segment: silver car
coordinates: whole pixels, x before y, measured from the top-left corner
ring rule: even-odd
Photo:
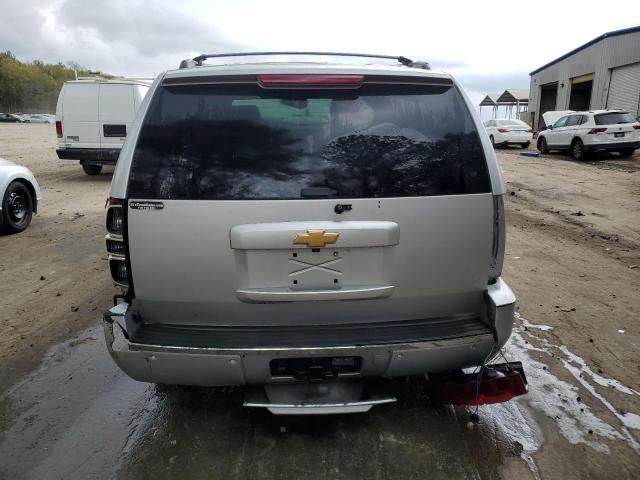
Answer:
[[[207,66],[204,55],[158,76],[141,106],[119,158],[109,193],[106,239],[111,275],[123,292],[103,318],[107,345],[115,362],[132,378],[145,382],[207,386],[247,385],[247,406],[265,406],[275,413],[328,413],[362,411],[394,398],[367,386],[375,379],[424,374],[441,382],[435,394],[465,384],[456,403],[483,403],[477,391],[489,394],[494,385],[478,390],[478,377],[460,377],[462,368],[487,365],[511,335],[516,297],[501,278],[505,239],[503,200],[505,188],[492,146],[474,109],[454,78],[399,56],[397,65],[296,62],[257,62]],[[480,379],[510,379],[518,365],[506,364]],[[516,389],[509,385],[506,398],[523,392],[520,379]],[[455,395],[444,395],[445,401],[456,404]]]

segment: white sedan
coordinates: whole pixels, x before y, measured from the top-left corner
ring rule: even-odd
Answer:
[[[523,148],[528,148],[533,137],[533,132],[530,126],[521,120],[511,119],[495,119],[486,121],[485,120],[484,125],[493,146],[505,146],[514,144],[519,145]]]
[[[29,225],[33,215],[37,210],[41,197],[40,188],[35,178],[30,170],[11,161],[0,158],[0,231],[8,233],[17,233],[26,229]]]

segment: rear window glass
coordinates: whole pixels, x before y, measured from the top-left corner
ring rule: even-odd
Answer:
[[[498,123],[503,126],[523,126],[527,127],[529,126],[525,123],[519,120],[500,120]]]
[[[634,117],[630,114],[625,112],[618,112],[614,113],[610,113],[595,115],[595,121],[596,125],[612,125],[624,123],[634,123],[635,121]]]
[[[133,157],[128,194],[130,198],[177,199],[302,199],[310,189],[329,198],[357,197],[362,198],[461,194],[490,192],[490,179],[478,134],[460,94],[454,86],[364,85],[357,90],[315,89],[265,89],[253,84],[229,85],[202,85],[159,86],[144,121]]]

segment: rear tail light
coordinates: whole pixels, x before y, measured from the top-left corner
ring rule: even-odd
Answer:
[[[520,362],[512,362],[507,364],[491,365],[487,367],[479,374],[473,374],[451,373],[446,375],[430,377],[427,385],[427,389],[430,399],[435,403],[457,405],[479,405],[499,403],[511,400],[512,398],[526,394],[528,390],[526,376]]]
[[[320,74],[265,74],[263,75],[258,75],[258,83],[264,87],[308,87],[312,86],[341,87],[359,87],[365,78],[361,75],[342,75]]]
[[[502,195],[495,195],[493,198],[494,207],[493,226],[493,238],[491,262],[489,268],[489,284],[493,284],[500,276],[502,271],[503,265],[506,238],[505,225],[504,204]]]
[[[114,256],[109,256],[109,265],[112,278],[113,282],[117,285],[124,287],[129,287],[129,280],[127,264],[126,259],[122,258],[117,258]]]
[[[633,128],[637,130],[640,130],[640,124],[635,124],[637,125],[633,125]]]
[[[106,203],[107,212],[106,219],[106,228],[109,233],[105,236],[110,271],[114,284],[124,288],[131,288],[131,282],[129,272],[129,263],[126,239],[125,204],[124,200],[109,197]]]
[[[600,128],[593,128],[588,131],[588,134],[595,134],[604,132],[608,129],[606,128],[598,127]]]
[[[533,129],[530,129],[526,131],[529,133],[533,133]]]
[[[502,128],[498,128],[498,130],[497,131],[501,133],[505,133],[509,130]]]
[[[61,121],[56,121],[55,123],[56,133],[58,138],[62,138],[63,134],[62,125]]]
[[[107,201],[107,207],[106,228],[108,232],[113,234],[122,235],[124,224],[124,212],[122,200],[110,198]]]
[[[111,254],[125,255],[126,249],[122,238],[115,237],[107,234],[106,240],[106,244],[107,252]]]

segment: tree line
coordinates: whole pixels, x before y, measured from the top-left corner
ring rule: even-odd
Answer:
[[[90,74],[87,68],[71,62],[67,66],[61,63],[53,64],[48,64],[38,60],[31,62],[21,62],[10,51],[0,52],[0,112],[11,113],[55,113],[57,98],[62,85],[66,81],[75,79],[77,70],[78,76],[89,76]]]

